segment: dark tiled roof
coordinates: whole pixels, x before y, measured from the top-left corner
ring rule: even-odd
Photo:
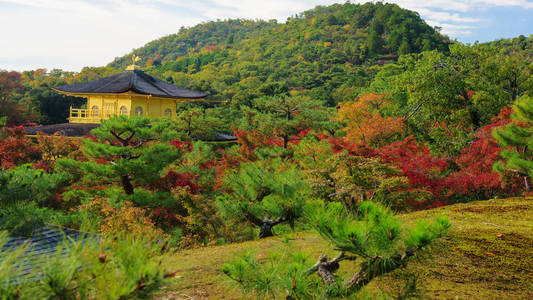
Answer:
[[[236,141],[237,139],[237,137],[233,135],[229,134],[221,133],[216,133],[216,134],[213,140],[204,140],[206,141],[221,142]]]
[[[171,98],[205,98],[207,94],[190,90],[173,85],[151,76],[140,70],[127,70],[117,74],[90,82],[54,87],[55,90],[75,94],[108,93],[124,93],[130,91],[140,94]]]
[[[31,271],[40,266],[45,262],[47,257],[57,254],[58,246],[67,244],[76,241],[83,241],[89,239],[99,239],[98,235],[83,232],[67,228],[50,225],[35,230],[31,237],[23,237],[13,236],[9,238],[7,242],[3,247],[3,251],[13,250],[18,247],[25,245],[27,248],[22,256],[18,258],[16,262],[18,270],[18,276],[13,278],[13,282],[21,282],[25,280],[39,280],[40,274]],[[62,249],[60,255],[64,256],[68,254],[68,247]],[[1,262],[2,257],[0,257]]]
[[[38,131],[51,135],[57,132],[63,136],[76,137],[80,137],[89,135],[91,130],[101,125],[99,124],[93,124],[71,123],[65,123],[61,124],[47,125],[41,126],[37,126],[25,127],[26,134],[31,135],[36,135]]]

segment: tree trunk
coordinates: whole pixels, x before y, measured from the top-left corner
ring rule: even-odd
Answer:
[[[257,222],[255,223],[260,226],[259,238],[262,238],[269,237],[273,236],[272,228],[276,225],[281,223],[284,222],[288,221],[286,216],[283,216],[273,220],[267,217],[264,219]],[[255,219],[258,220],[260,219]]]
[[[340,268],[339,262],[343,260],[354,260],[357,258],[354,256],[346,256],[342,251],[337,257],[330,259],[324,254],[321,255],[318,260],[306,273],[311,274],[316,271],[326,285],[331,285],[335,284],[335,277],[334,273]]]
[[[384,259],[378,256],[366,260],[359,266],[359,270],[350,277],[346,282],[345,287],[350,290],[359,290],[371,281],[375,277],[391,272],[404,265],[405,261],[415,253],[420,248],[417,247],[409,249],[403,254],[398,254],[390,257],[385,264]],[[329,260],[325,254],[321,255],[318,261],[306,273],[311,274],[316,271],[326,285],[331,285],[335,284],[335,277],[334,273],[339,269],[339,262],[343,260],[355,260],[357,256],[347,256],[341,253],[338,256]]]
[[[475,130],[479,129],[481,125],[480,122],[480,118],[478,113],[476,109],[471,108],[469,112],[470,114],[472,124]]]
[[[259,238],[264,238],[273,236],[272,227],[273,229],[273,224],[270,222],[263,222],[260,227]]]
[[[128,175],[122,175],[121,178],[121,180],[124,191],[127,195],[131,195],[134,193],[134,189],[133,185],[132,185]]]
[[[323,282],[328,285],[335,284],[335,276],[332,274],[339,268],[339,264],[338,262],[339,258],[343,256],[342,252],[341,255],[331,260],[328,260],[327,256],[324,254],[320,256],[318,261],[315,265],[318,275],[322,278]]]
[[[369,263],[366,261],[361,264],[361,265],[358,271],[349,278],[346,284],[346,286],[350,289],[359,289],[363,286],[367,284],[372,278],[368,275],[369,267]]]

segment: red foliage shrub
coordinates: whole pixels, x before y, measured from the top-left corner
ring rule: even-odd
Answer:
[[[56,160],[62,158],[67,158],[74,159],[78,161],[85,161],[86,158],[80,148],[81,143],[78,139],[73,139],[63,136],[58,133],[51,135],[46,134],[41,132],[37,132],[37,147],[42,153],[42,161],[37,164],[42,170],[50,171],[54,169]]]
[[[461,155],[454,162],[459,166],[460,170],[449,175],[446,180],[446,184],[449,189],[449,194],[472,195],[483,193],[485,197],[495,194],[501,187],[500,175],[492,170],[492,166],[500,157],[501,148],[496,143],[490,139],[479,139],[461,151]]]
[[[25,136],[25,132],[23,126],[16,126],[18,127],[4,128],[0,136],[0,168],[12,168],[20,164],[29,163],[39,160],[42,154],[41,152],[31,140]]]
[[[450,166],[445,159],[432,156],[427,147],[417,145],[413,137],[409,137],[402,141],[396,142],[379,149],[380,157],[398,167],[409,180],[412,187],[417,188],[423,188],[433,193],[435,200],[448,202],[459,197],[463,197],[483,199],[497,195],[510,195],[518,193],[520,185],[518,177],[513,174],[499,174],[493,171],[492,166],[497,160],[501,159],[500,154],[501,148],[493,137],[491,133],[494,128],[504,126],[510,122],[511,107],[504,107],[498,116],[492,119],[493,123],[482,128],[475,134],[476,140],[462,150],[459,157],[451,159],[456,166],[457,170],[450,173]]]
[[[272,146],[283,147],[284,140],[280,137],[270,136],[266,136],[255,130],[250,132],[243,130],[232,128],[238,142],[241,146],[240,153],[246,158],[252,160],[256,157],[254,153],[255,149],[266,146]],[[299,128],[300,131],[295,135],[290,136],[287,143],[289,145],[297,145],[301,140],[304,137],[309,133],[311,129],[307,129]]]
[[[172,189],[178,187],[189,187],[189,191],[193,194],[197,194],[200,190],[198,184],[196,183],[197,175],[192,174],[188,172],[178,173],[171,170],[162,178],[163,182],[168,189]]]
[[[447,179],[447,185],[449,189],[449,194],[457,194],[467,196],[477,196],[483,198],[487,198],[499,194],[509,195],[518,193],[521,185],[518,176],[511,174],[506,174],[502,175],[493,171],[492,167],[495,162],[501,159],[500,154],[502,149],[498,144],[491,134],[493,129],[504,126],[511,122],[510,116],[512,112],[512,107],[505,107],[501,110],[500,114],[492,119],[492,123],[480,129],[475,135],[477,139],[471,144],[462,150],[460,156],[454,160],[460,170],[449,175]]]
[[[94,162],[98,164],[109,164],[109,162],[104,158],[96,158],[98,159],[94,159]]]
[[[183,150],[188,152],[192,151],[192,145],[188,142],[186,142],[178,140],[172,140],[174,141],[170,141],[169,144],[175,147],[179,150]]]
[[[32,165],[32,168],[37,169],[38,169],[42,170],[46,172],[50,172],[51,170],[50,166],[44,161],[42,160]]]
[[[215,175],[216,177],[214,183],[214,190],[223,191],[225,190],[225,185],[223,179],[226,174],[229,170],[237,169],[241,162],[238,158],[232,156],[222,149],[219,150],[221,156],[220,160],[217,160],[216,165]]]
[[[308,135],[311,130],[309,127],[308,129],[304,129],[300,131],[297,135],[299,137],[304,137]]]
[[[149,215],[150,219],[154,221],[157,225],[167,227],[173,227],[179,224],[179,220],[176,216],[176,215],[170,212],[167,208],[161,207],[157,207],[151,211]]]
[[[414,188],[422,188],[429,191],[434,195],[435,199],[440,199],[442,190],[447,187],[445,178],[443,173],[448,167],[448,163],[442,158],[432,156],[429,149],[425,146],[419,146],[413,137],[411,135],[402,141],[395,142],[383,147],[378,151],[381,158],[399,168],[409,180],[410,185]]]
[[[283,139],[279,138],[268,138],[265,140],[266,144],[267,144],[271,146],[275,146],[282,147],[283,145]],[[287,142],[290,143],[290,142],[291,141]]]
[[[216,166],[216,161],[209,161],[205,163],[204,163],[199,166],[201,170],[207,170],[212,168]]]
[[[265,140],[265,137],[255,130],[251,132],[249,132],[232,127],[234,134],[237,138],[237,142],[241,145],[240,146],[239,152],[244,160],[252,160],[256,159],[254,151],[257,148],[265,145],[269,143]]]
[[[354,156],[373,157],[378,156],[386,162],[400,169],[403,176],[407,177],[409,181],[408,190],[426,190],[433,194],[430,206],[440,206],[453,201],[462,200],[484,199],[497,195],[515,195],[519,193],[522,185],[518,176],[512,173],[501,174],[494,172],[492,166],[500,157],[501,148],[492,136],[492,130],[510,123],[511,107],[504,107],[498,116],[492,119],[492,123],[480,129],[475,135],[475,140],[461,151],[460,157],[454,158],[445,158],[432,155],[428,147],[418,144],[412,136],[400,141],[394,142],[378,149],[374,149],[363,143],[350,143],[347,139],[324,136],[317,136],[321,139],[327,139],[332,145],[332,151],[336,153],[345,151]],[[445,124],[435,124],[435,126],[445,126]]]
[[[375,157],[377,154],[376,150],[369,146],[364,142],[353,143],[345,139],[341,138],[336,138],[331,136],[326,138],[332,145],[332,150],[334,153],[338,153],[342,151],[346,150],[349,155],[356,156],[360,156],[368,158],[371,157]]]
[[[93,142],[98,142],[98,141],[97,137],[91,134],[87,135],[83,138],[85,138],[91,140]]]

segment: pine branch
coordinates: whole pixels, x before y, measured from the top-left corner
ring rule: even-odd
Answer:
[[[385,262],[385,259],[379,256],[376,256],[369,260],[364,261],[360,266],[359,270],[355,274],[350,277],[346,283],[346,289],[354,289],[358,290],[364,286],[368,283],[374,278],[393,271],[403,265],[407,259],[413,256],[421,247],[416,247],[411,249],[406,250],[404,254],[399,254],[395,255],[388,259],[391,263],[386,265],[381,263]]]
[[[325,254],[322,254],[314,265],[305,272],[310,275],[318,271],[318,275],[321,277],[325,284],[335,284],[335,277],[333,274],[339,267],[339,262],[343,260],[354,260],[358,258],[355,256],[347,256],[343,251],[335,257],[329,260]]]

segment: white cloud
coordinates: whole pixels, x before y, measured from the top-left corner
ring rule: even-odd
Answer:
[[[518,7],[526,9],[533,9],[533,2],[526,0],[388,0],[389,3],[396,3],[402,7],[415,10],[431,8],[449,11],[463,12],[467,12],[488,7],[510,7],[508,6]],[[366,1],[357,1],[361,3]]]
[[[0,0],[0,35],[2,39],[0,50],[0,69],[32,69],[40,67],[80,70],[84,66],[100,66],[112,61],[115,56],[120,56],[154,39],[177,31],[180,26],[191,26],[202,21],[201,17],[189,16],[168,12],[152,4],[133,1],[117,0],[102,2],[93,1],[33,0],[10,0],[10,5],[2,8],[2,2],[9,2]]]
[[[224,11],[220,11],[215,8],[209,12],[210,16],[220,18],[224,18],[225,11],[235,16],[250,16],[251,18],[270,19],[276,19],[283,21],[288,17],[295,14],[314,7],[318,5],[328,5],[340,1],[330,0],[293,0],[289,1],[285,0],[270,0],[264,1],[242,0],[209,0],[217,7],[221,7],[225,8]]]
[[[447,22],[468,23],[474,23],[482,21],[482,19],[478,18],[464,17],[457,13],[453,13],[438,11],[434,11],[422,8],[417,11],[427,19],[437,22],[442,22],[449,21]]]
[[[533,3],[532,1],[524,0],[473,0],[472,2],[477,5],[480,6],[484,6],[488,5],[504,7],[505,6],[513,6],[522,8],[527,9],[533,9]]]
[[[465,35],[469,35],[473,33],[473,30],[477,27],[470,25],[455,24],[449,23],[435,23],[428,21],[428,25],[442,27],[442,33],[443,33],[450,36],[456,36],[460,35],[464,36]]]
[[[516,7],[524,9],[533,9],[533,2],[525,0],[388,0],[385,2],[395,3],[404,8],[417,11],[426,22],[431,25],[442,28],[442,33],[455,37],[460,36],[467,36],[472,34],[474,29],[477,28],[476,23],[487,21],[479,18],[471,17],[477,11],[493,7]],[[470,17],[464,17],[466,13]],[[359,2],[366,2],[364,1],[356,1]]]

